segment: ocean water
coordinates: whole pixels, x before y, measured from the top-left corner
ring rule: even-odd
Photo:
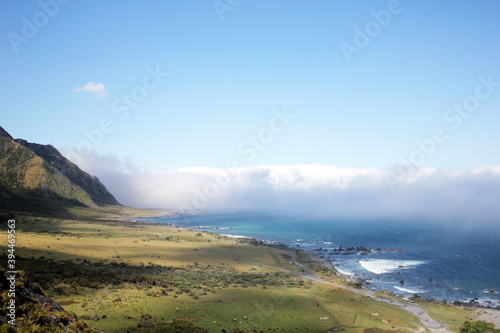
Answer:
[[[496,230],[481,228],[465,228],[450,224],[415,221],[388,221],[382,220],[356,221],[316,219],[265,214],[201,214],[199,215],[183,215],[175,217],[145,219],[145,221],[173,224],[199,230],[205,230],[227,235],[251,237],[271,241],[275,241],[306,250],[315,250],[333,263],[339,272],[364,279],[369,287],[376,290],[385,289],[393,292],[398,295],[409,296],[416,294],[422,297],[442,300],[468,302],[475,299],[483,306],[500,307],[500,233]],[[339,247],[364,247],[370,249],[403,249],[403,251],[373,251],[364,255],[359,253],[344,255],[337,251]]]

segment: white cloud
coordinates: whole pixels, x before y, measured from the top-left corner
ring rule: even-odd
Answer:
[[[481,167],[466,169],[438,169],[428,168],[416,171],[412,177],[389,186],[387,176],[389,171],[359,168],[344,168],[326,165],[302,165],[241,167],[228,169],[201,167],[191,167],[174,170],[154,171],[144,166],[138,166],[130,161],[123,161],[114,156],[90,155],[79,167],[99,177],[121,203],[138,207],[183,210],[259,211],[277,213],[302,214],[335,218],[369,218],[374,219],[391,218],[412,220],[421,219],[474,223],[491,223],[500,224],[500,206],[497,201],[500,196],[500,166]]]
[[[73,89],[73,92],[84,92],[95,93],[94,97],[103,97],[108,96],[108,93],[106,88],[104,84],[102,83],[89,82],[83,86],[78,86]]]

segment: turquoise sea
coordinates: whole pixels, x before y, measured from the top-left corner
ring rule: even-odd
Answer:
[[[349,220],[316,219],[278,215],[240,213],[242,214],[213,214],[181,215],[174,217],[144,219],[150,222],[167,223],[199,230],[205,230],[229,235],[242,236],[283,243],[293,247],[316,251],[333,262],[341,273],[363,278],[371,289],[387,289],[399,295],[410,296],[417,293],[421,297],[451,301],[472,302],[483,306],[500,307],[500,234],[499,229],[466,227],[451,223],[412,221],[365,220],[361,221]],[[376,251],[346,255],[339,248],[363,247],[369,249],[403,249],[403,251]]]

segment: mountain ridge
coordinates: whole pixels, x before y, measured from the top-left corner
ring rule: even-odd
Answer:
[[[114,197],[97,178],[88,174],[66,158],[52,145],[45,145],[29,142],[23,139],[15,139],[0,126],[0,200],[0,209],[11,210],[39,211],[51,206],[57,210],[58,206],[80,206],[94,208],[106,205],[120,205]]]

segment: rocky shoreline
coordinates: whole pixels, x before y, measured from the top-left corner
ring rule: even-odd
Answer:
[[[334,264],[334,260],[329,259],[324,255],[336,255],[350,257],[354,255],[366,256],[372,253],[393,252],[404,252],[404,248],[369,248],[362,246],[340,246],[324,248],[320,247],[309,250],[300,248],[301,245],[297,243],[295,246],[277,241],[259,239],[252,237],[233,235],[219,233],[220,235],[232,238],[244,239],[253,244],[265,245],[282,248],[288,248],[302,251],[309,254],[312,259],[325,268],[335,270],[337,274],[343,276],[347,282],[359,283],[368,289],[377,292],[383,290],[372,285],[367,278],[363,278],[356,275],[352,276],[343,273],[337,269],[338,264]],[[429,301],[436,301],[449,303],[460,306],[474,307],[480,309],[485,309],[500,310],[500,303],[497,305],[489,301],[479,302],[479,298],[473,298],[468,301],[458,300],[448,301],[443,299],[423,298]],[[237,229],[233,227],[204,226],[188,227],[182,226],[181,228],[192,230],[198,230],[203,229],[209,232],[217,232],[217,230]],[[386,291],[395,296],[403,296],[397,295],[390,291]],[[175,223],[168,223],[179,227]],[[318,242],[318,244],[326,244],[323,242]],[[497,293],[495,290],[490,292]]]
[[[302,250],[308,252],[312,259],[326,268],[335,270],[337,274],[342,276],[346,281],[358,283],[366,288],[375,292],[383,291],[383,289],[378,288],[369,282],[369,279],[360,277],[357,275],[348,275],[343,273],[337,268],[338,264],[336,265],[334,260],[330,260],[323,255],[323,253],[327,252],[331,255],[330,249],[317,248],[312,250]],[[468,301],[458,300],[453,300],[451,301],[443,299],[422,297],[416,294],[413,296],[407,298],[411,300],[415,298],[425,299],[426,301],[433,302],[437,301],[446,304],[452,304],[458,306],[471,307],[479,309],[500,310],[500,300],[497,305],[490,301],[486,301],[480,302],[478,297],[472,298]],[[373,249],[369,249],[362,247],[356,247],[344,248],[340,247],[334,254],[339,255],[347,254],[344,255],[352,255],[354,254],[363,255],[374,252],[390,252],[394,251],[401,252],[405,250],[399,248],[395,249],[383,249],[377,248]],[[385,292],[389,293],[394,296],[402,296],[394,293],[394,292],[385,290]],[[498,294],[498,292],[494,290],[487,291],[492,294]]]
[[[312,250],[318,252],[318,256],[323,256],[322,252],[323,253],[327,253],[330,255],[356,255],[354,254],[363,255],[369,255],[370,253],[383,252],[404,252],[404,249],[400,248],[380,249],[382,248],[367,248],[363,246],[358,246],[346,247],[338,246],[340,247],[327,248],[329,249],[318,248]]]

